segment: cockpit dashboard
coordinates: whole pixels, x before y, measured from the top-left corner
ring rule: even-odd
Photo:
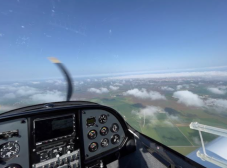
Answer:
[[[91,167],[100,167],[116,160],[120,157],[132,152],[136,149],[134,137],[128,129],[123,117],[117,112],[111,108],[93,103],[83,102],[79,103],[67,102],[60,102],[62,103],[47,104],[39,105],[23,108],[6,113],[0,116],[0,167],[7,168],[30,168],[68,168]]]

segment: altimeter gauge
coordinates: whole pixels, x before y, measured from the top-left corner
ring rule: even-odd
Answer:
[[[0,160],[7,160],[17,155],[18,155],[19,151],[20,151],[20,147],[18,143],[14,141],[11,141],[0,145]]]

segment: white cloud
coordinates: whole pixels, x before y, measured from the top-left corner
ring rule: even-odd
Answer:
[[[178,103],[182,103],[186,105],[187,106],[193,106],[200,107],[204,106],[204,103],[202,99],[200,99],[200,97],[198,95],[191,92],[187,90],[183,91],[180,91],[174,92],[173,97],[177,99],[178,99]]]
[[[203,72],[183,72],[167,73],[158,73],[146,74],[132,75],[122,76],[112,77],[109,79],[129,79],[136,78],[140,79],[149,78],[168,78],[185,77],[210,77],[214,78],[219,77],[227,77],[227,72],[225,71],[205,71]]]
[[[54,83],[54,81],[52,80],[48,80],[45,82],[50,83]]]
[[[131,112],[132,114],[136,114],[136,115],[140,112],[138,111],[133,109]]]
[[[2,85],[1,87],[0,85],[0,89],[4,91],[5,92],[12,93],[12,92],[18,96],[28,96],[33,94],[41,92],[37,89],[32,87],[26,86],[14,86],[6,85]]]
[[[167,115],[169,118],[169,119],[177,121],[178,119],[179,121],[179,117],[178,116],[170,115],[167,113]]]
[[[135,89],[129,90],[124,93],[124,95],[130,95],[138,98],[145,99],[157,100],[161,99],[166,100],[165,96],[161,95],[159,92],[153,91],[148,92],[147,90],[143,88],[140,90],[136,88]]]
[[[225,99],[214,99],[210,98],[205,101],[205,105],[209,108],[213,108],[217,110],[217,111],[221,111],[226,112],[227,110],[227,100]]]
[[[173,121],[177,121],[179,120],[178,116],[169,115],[168,113],[164,111],[164,109],[158,106],[146,106],[146,107],[141,109],[137,111],[138,110],[132,110],[131,113],[134,114],[138,115],[141,120],[142,118],[143,122],[143,126],[147,125],[146,124],[145,118],[148,117],[153,117],[151,118],[152,122],[149,124],[154,124],[154,125],[162,123],[162,125],[171,126],[173,126],[172,121],[175,122]],[[157,114],[159,114],[160,113],[165,113],[167,118],[166,119],[161,121],[157,119]]]
[[[183,86],[181,85],[177,85],[177,90],[179,90],[183,88]]]
[[[16,96],[14,93],[8,93],[4,95],[3,98],[9,99],[13,99],[17,97]]]
[[[110,85],[109,88],[112,90],[118,90],[119,88],[120,87]]]
[[[173,97],[178,99],[178,103],[181,103],[186,105],[187,106],[191,106],[207,108],[209,110],[213,110],[217,112],[226,112],[227,110],[227,100],[225,99],[216,99],[210,98],[202,100],[198,95],[191,92],[187,90],[184,91],[180,91],[174,92]]]
[[[155,114],[159,113],[159,112],[164,110],[160,107],[154,106],[148,106],[145,108],[141,109],[139,113],[143,115],[150,116],[156,117],[155,116]]]
[[[56,85],[61,85],[66,83],[61,80],[48,80],[45,82],[50,83],[52,83]]]
[[[88,92],[100,94],[104,93],[108,93],[110,91],[106,88],[102,88],[98,89],[94,88],[90,88],[89,87]]]
[[[219,88],[211,87],[206,89],[215,94],[223,95],[226,94],[226,90],[221,89]]]
[[[122,86],[123,84],[116,82],[118,83],[116,83],[112,85]]]
[[[15,83],[12,85],[17,86],[19,85],[19,83]]]
[[[18,87],[16,93],[17,95],[22,96],[26,96],[35,94],[41,92],[37,89],[32,87],[26,86],[20,86],[22,87]]]
[[[38,82],[35,81],[30,83],[34,84],[40,84],[40,82],[39,82]]]
[[[33,101],[42,103],[47,102],[53,102],[64,101],[65,97],[60,91],[55,90],[53,91],[48,91],[41,93],[35,94],[29,97],[33,100]]]
[[[174,91],[174,89],[170,87],[166,86],[161,87],[162,90],[169,91]]]
[[[56,85],[61,85],[66,83],[60,80],[55,80],[54,83]]]

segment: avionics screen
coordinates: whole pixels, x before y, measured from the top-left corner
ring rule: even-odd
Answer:
[[[35,121],[35,137],[36,143],[39,142],[47,140],[64,136],[72,134],[74,130],[73,117],[73,115],[69,115],[71,116],[65,116],[54,118],[39,120]]]

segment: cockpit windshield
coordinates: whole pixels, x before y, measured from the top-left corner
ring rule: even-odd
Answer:
[[[41,103],[57,102],[66,100],[66,82],[57,68],[45,58],[55,56],[65,64],[73,78],[74,92],[71,100],[91,101],[112,107],[118,111],[130,125],[138,131],[160,142],[182,154],[187,155],[194,151],[201,149],[202,143],[208,144],[221,135],[203,132],[203,142],[198,130],[190,124],[195,123],[222,129],[227,129],[227,19],[227,1],[207,0],[123,0],[33,0],[0,0],[0,113],[18,108]],[[222,154],[216,151],[216,155]]]

